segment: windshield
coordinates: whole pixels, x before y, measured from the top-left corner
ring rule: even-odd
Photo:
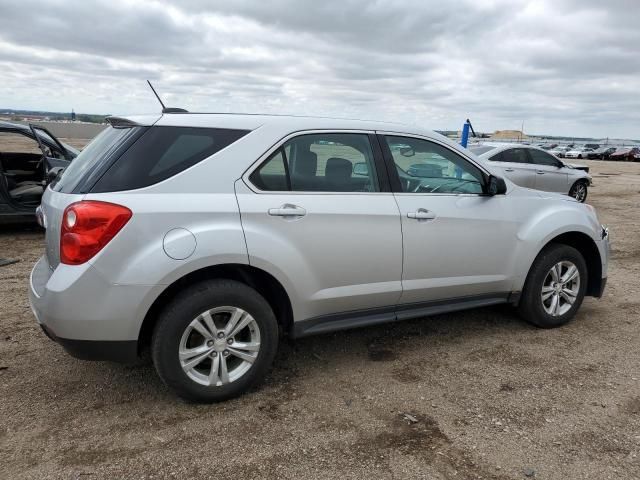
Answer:
[[[123,143],[137,131],[140,127],[122,128],[107,127],[87,145],[65,170],[57,182],[51,184],[51,188],[55,191],[66,193],[71,193],[74,188],[85,175],[93,170]]]

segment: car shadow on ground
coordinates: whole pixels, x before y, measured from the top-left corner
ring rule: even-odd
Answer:
[[[515,336],[538,330],[530,326],[520,319],[512,307],[501,305],[442,315],[320,335],[294,340],[283,338],[272,370],[268,375],[263,385],[254,388],[252,392],[242,397],[247,401],[256,393],[261,393],[257,398],[264,400],[263,396],[300,386],[297,382],[325,376],[327,369],[346,371],[353,364],[366,369],[370,362],[375,362],[379,368],[383,365],[378,362],[397,363],[417,362],[436,366],[438,357],[446,357],[449,350],[466,342],[476,345],[485,343],[483,339],[507,343]],[[84,371],[86,377],[94,377],[98,383],[92,386],[90,382],[83,385],[84,389],[102,389],[101,382],[107,376],[111,394],[124,400],[136,392],[136,396],[149,396],[162,403],[175,404],[177,399],[162,383],[155,373],[150,357],[146,355],[144,360],[133,366],[102,362],[88,362],[72,359],[68,359]]]

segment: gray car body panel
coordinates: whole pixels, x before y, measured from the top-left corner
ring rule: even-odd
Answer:
[[[131,191],[80,195],[64,194],[46,189],[42,207],[47,223],[46,254],[32,272],[30,300],[39,322],[49,327],[57,336],[82,340],[137,340],[144,320],[155,300],[172,284],[190,273],[212,266],[230,264],[250,265],[269,273],[281,283],[290,298],[295,322],[351,311],[407,305],[417,302],[499,293],[504,296],[521,290],[532,262],[543,247],[558,234],[578,231],[591,237],[600,249],[604,273],[608,259],[608,243],[600,238],[601,228],[591,208],[564,196],[521,188],[508,181],[506,195],[363,193],[259,192],[247,177],[270,153],[289,137],[313,131],[383,132],[426,138],[445,145],[489,173],[500,171],[447,139],[427,130],[385,123],[320,118],[250,115],[179,114],[129,118],[138,124],[249,129],[251,133],[199,163],[157,184]],[[65,207],[78,200],[98,200],[124,205],[134,213],[131,219],[103,250],[84,265],[64,265],[59,262],[60,221]],[[287,204],[299,205],[307,211],[305,216],[292,220],[269,216],[267,210]],[[425,222],[407,218],[407,212],[424,207],[437,213],[436,220]],[[177,259],[168,254],[176,250],[186,252]]]

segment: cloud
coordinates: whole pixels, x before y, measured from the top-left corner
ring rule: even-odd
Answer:
[[[158,107],[143,81],[150,78],[168,103],[197,111],[240,111],[328,115],[392,120],[435,128],[458,128],[468,116],[479,130],[518,128],[524,120],[527,132],[637,138],[640,115],[640,51],[639,4],[633,0],[563,0],[527,1],[523,0],[393,1],[238,0],[231,2],[192,0],[173,2],[118,0],[105,1],[23,0],[18,3],[0,0],[0,107],[115,113],[156,112]]]

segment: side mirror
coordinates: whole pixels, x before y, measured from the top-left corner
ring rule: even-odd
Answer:
[[[507,187],[505,182],[503,178],[490,175],[487,186],[487,192],[490,196],[499,195],[505,194],[507,191]]]
[[[556,165],[557,168],[561,168],[565,167],[565,165],[562,161],[558,161]]]
[[[358,175],[362,175],[367,176],[369,175],[367,163],[363,162],[358,162],[353,165],[353,174]]]

